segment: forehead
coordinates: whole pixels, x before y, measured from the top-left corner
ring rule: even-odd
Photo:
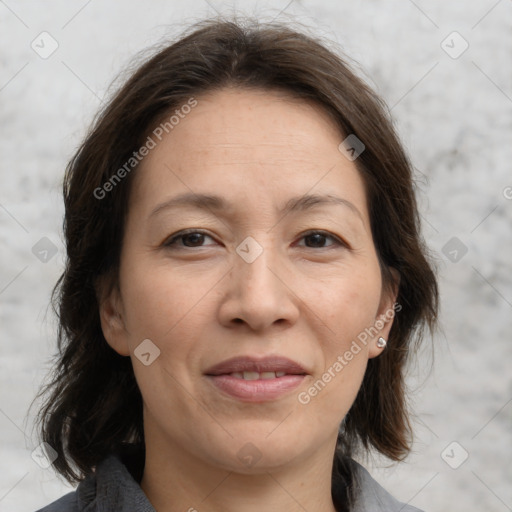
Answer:
[[[327,149],[334,142],[336,148],[342,135],[326,112],[314,103],[295,98],[278,91],[235,89],[223,89],[198,98],[198,105],[173,130],[175,147],[186,138],[188,142],[194,144],[196,151],[188,157],[207,154],[214,159],[228,155],[232,158],[239,157],[241,162],[249,162],[251,157],[262,158],[260,163],[265,164],[287,160],[293,155],[295,160],[314,161],[319,158],[315,151]]]
[[[261,208],[277,203],[282,204],[290,197],[308,193],[337,194],[358,205],[361,210],[366,210],[366,199],[362,180],[356,165],[341,154],[338,147],[344,137],[327,113],[315,104],[287,96],[281,92],[254,90],[226,89],[195,98],[198,104],[166,133],[145,158],[137,170],[134,202],[146,209],[174,193],[209,193],[228,197],[231,203],[242,202],[241,206],[259,201]]]

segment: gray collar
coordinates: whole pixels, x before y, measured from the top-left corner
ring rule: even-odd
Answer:
[[[353,512],[423,512],[416,508],[407,504],[402,503],[397,500],[390,494],[375,480],[374,480],[366,469],[355,461],[351,460],[350,463],[353,468],[359,490],[353,510]]]

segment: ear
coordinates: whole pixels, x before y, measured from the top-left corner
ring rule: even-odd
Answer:
[[[99,306],[99,312],[101,325],[104,336],[111,348],[121,355],[126,356],[130,355],[128,340],[128,333],[125,324],[122,300],[120,291],[117,285],[113,284],[109,286],[103,278],[102,280],[97,281],[95,288]]]
[[[396,269],[388,267],[391,279],[382,287],[381,298],[374,326],[378,332],[371,341],[368,354],[369,358],[373,358],[379,356],[384,349],[377,346],[377,340],[381,337],[388,341],[390,332],[393,322],[394,316],[402,307],[396,303],[398,295],[400,279],[400,275]]]

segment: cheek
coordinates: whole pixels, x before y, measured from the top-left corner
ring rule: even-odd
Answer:
[[[368,364],[369,336],[363,342],[360,334],[375,323],[375,312],[378,306],[378,295],[374,293],[374,300],[369,301],[366,291],[361,287],[350,290],[346,287],[344,292],[331,297],[331,300],[324,303],[325,308],[331,312],[328,324],[332,332],[321,340],[323,367],[312,379],[305,391],[299,398],[300,403],[305,407],[311,407],[311,417],[318,418],[318,428],[322,428],[321,423],[328,425],[338,425],[341,419],[347,414],[355,399],[360,388]]]
[[[126,330],[136,378],[144,395],[159,387],[168,390],[178,408],[180,405],[180,383],[188,389],[192,388],[194,375],[205,348],[201,341],[208,339],[204,334],[214,319],[215,307],[214,301],[216,285],[222,277],[222,273],[182,267],[173,268],[168,261],[160,262],[148,258],[145,262],[142,255],[138,258],[132,258],[133,264],[126,266],[121,275],[124,279],[123,298]],[[157,360],[149,366],[145,366],[136,359],[141,351],[138,347],[146,338],[152,341],[159,351]],[[161,395],[156,391],[156,398]]]
[[[170,404],[178,410],[183,411],[187,409],[189,398],[182,388],[192,389],[192,373],[200,346],[194,342],[202,328],[201,322],[210,317],[206,309],[210,307],[204,296],[212,286],[208,280],[192,279],[169,265],[148,261],[145,265],[142,257],[133,259],[137,264],[127,265],[121,274],[125,323],[135,376],[145,402],[154,414],[158,414],[158,410],[162,405],[162,390],[165,390],[165,403]],[[156,357],[148,366],[139,358],[141,343],[148,338],[158,349]],[[153,347],[149,345],[150,356],[153,360]]]
[[[375,323],[380,299],[380,272],[369,266],[362,272],[353,272],[339,279],[326,290],[316,297],[315,306],[321,318],[326,318],[325,324],[330,328],[329,335],[323,339],[322,347],[324,368],[322,375],[316,377],[315,389],[310,389],[319,407],[335,417],[346,414],[356,395],[362,381],[368,360],[368,351],[372,339],[367,333]]]
[[[319,311],[321,318],[327,318],[326,323],[332,331],[332,339],[331,350],[339,352],[344,351],[346,346],[362,332],[374,324],[380,303],[381,287],[380,272],[370,265],[360,270],[355,268],[331,281],[328,288],[323,290],[313,303]]]
[[[145,265],[141,260],[135,264],[126,266],[126,270],[122,273],[123,285],[123,301],[127,330],[130,334],[131,342],[136,342],[140,337],[149,338],[154,337],[156,341],[167,339],[180,329],[185,322],[190,329],[196,317],[194,313],[201,305],[201,301],[212,287],[215,281],[205,275],[203,280],[195,277],[190,273],[171,268],[168,263],[153,262]]]

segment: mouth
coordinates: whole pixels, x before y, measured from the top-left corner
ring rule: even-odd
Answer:
[[[232,375],[238,378],[243,378],[246,380],[255,380],[260,377],[264,379],[276,378],[281,377],[287,374],[294,375],[306,375],[307,372],[302,365],[288,358],[280,356],[268,356],[261,358],[246,356],[239,356],[221,362],[211,367],[205,371],[206,375],[214,376],[223,375]]]
[[[250,402],[262,402],[276,400],[296,389],[304,380],[308,374],[302,365],[285,357],[277,356],[270,356],[263,358],[256,358],[247,356],[233,358],[222,362],[208,369],[204,374],[217,391],[241,401]]]
[[[283,377],[288,374],[283,371],[276,371],[278,372],[270,371],[261,372],[253,371],[245,371],[243,372],[233,372],[229,374],[224,374],[236,378],[250,381],[255,380],[264,380],[273,379]]]

